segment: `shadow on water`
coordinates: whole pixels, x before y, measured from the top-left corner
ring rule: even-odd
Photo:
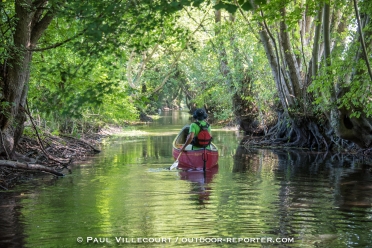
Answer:
[[[335,155],[320,153],[316,154],[299,150],[248,150],[243,147],[238,147],[234,159],[233,173],[241,175],[246,174],[253,174],[261,178],[269,174],[272,175],[278,187],[277,214],[281,224],[271,232],[284,236],[292,236],[299,237],[306,241],[310,237],[303,237],[311,233],[316,235],[309,240],[318,240],[309,244],[324,247],[367,247],[372,237],[371,229],[372,225],[372,188],[371,165],[355,156],[345,155]],[[304,235],[306,229],[308,233]]]
[[[311,177],[311,182],[321,181],[327,177],[331,189],[335,191],[335,204],[342,209],[348,209],[352,207],[363,207],[370,208],[372,205],[372,168],[370,163],[361,161],[359,157],[350,155],[342,156],[332,156],[331,154],[319,153],[314,154],[309,152],[299,150],[253,150],[249,151],[243,147],[238,147],[237,151],[234,157],[234,163],[233,172],[237,173],[239,172],[243,173],[249,171],[260,171],[262,164],[261,159],[277,158],[278,163],[275,169],[276,175],[280,180],[284,179],[287,181],[296,181],[300,182],[303,178]]]
[[[250,243],[249,247],[368,247],[372,238],[372,181],[370,167],[356,158],[315,154],[298,150],[248,150],[238,145],[239,139],[237,132],[222,130],[213,130],[214,142],[220,149],[219,166],[205,174],[201,171],[166,171],[173,162],[171,142],[183,125],[189,123],[189,115],[181,112],[165,113],[159,121],[145,125],[131,136],[114,137],[106,142],[102,153],[89,162],[76,165],[72,173],[61,179],[41,182],[37,186],[30,184],[10,192],[0,192],[0,247],[76,247],[87,244],[85,238],[89,236],[111,238],[111,245],[116,245],[114,237],[167,237],[172,238],[205,237],[238,237],[251,238],[255,237],[294,238],[294,242],[270,244]],[[76,237],[84,237],[84,244],[77,243]],[[203,246],[201,242],[182,245]],[[160,244],[147,245],[155,248]]]
[[[12,193],[8,194],[0,194],[0,213],[1,211],[0,218],[0,247],[24,247],[24,232],[22,223],[19,220],[21,213],[21,209],[22,205],[21,205],[18,193]]]

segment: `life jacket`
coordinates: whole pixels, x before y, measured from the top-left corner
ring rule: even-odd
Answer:
[[[205,126],[203,126],[198,122],[193,122],[200,127],[200,131],[197,136],[193,138],[192,144],[193,146],[202,147],[204,148],[211,144],[212,138],[208,130],[209,126],[208,122]]]

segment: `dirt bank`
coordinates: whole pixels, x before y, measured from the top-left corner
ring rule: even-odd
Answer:
[[[16,160],[6,160],[6,158],[0,158],[0,190],[7,190],[13,187],[17,184],[30,179],[34,173],[48,173],[57,176],[63,176],[69,168],[72,163],[86,160],[93,155],[100,152],[100,144],[103,139],[109,136],[123,132],[121,127],[110,126],[102,129],[96,133],[78,134],[80,135],[63,134],[55,135],[46,132],[37,135],[23,136],[17,147],[16,152]]]

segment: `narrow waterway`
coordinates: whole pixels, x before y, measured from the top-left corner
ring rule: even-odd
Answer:
[[[145,126],[133,128],[121,136],[108,139],[104,142],[101,153],[88,162],[75,165],[71,173],[62,178],[54,179],[50,176],[38,178],[7,192],[0,192],[0,247],[78,247],[88,245],[96,247],[113,247],[117,246],[136,247],[210,246],[287,247],[371,247],[372,233],[372,182],[370,168],[353,160],[295,151],[247,150],[238,146],[240,136],[234,131],[213,129],[214,142],[221,151],[218,168],[204,176],[202,172],[186,172],[165,170],[173,163],[171,142],[183,125],[189,123],[189,116],[186,112],[174,111],[163,113],[160,119]]]

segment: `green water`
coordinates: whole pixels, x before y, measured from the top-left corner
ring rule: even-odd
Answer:
[[[0,247],[79,247],[83,246],[104,247],[172,247],[176,246],[223,247],[238,246],[243,247],[372,247],[372,181],[369,168],[350,159],[339,159],[317,154],[301,153],[294,151],[247,150],[238,146],[240,138],[236,131],[213,130],[214,141],[220,150],[219,168],[209,173],[173,171],[165,170],[173,163],[171,142],[182,126],[189,122],[188,114],[176,111],[162,114],[162,118],[153,123],[139,127],[123,136],[107,139],[102,146],[102,152],[88,162],[75,165],[71,173],[60,179],[54,179],[50,176],[35,179],[9,192],[0,192]]]

